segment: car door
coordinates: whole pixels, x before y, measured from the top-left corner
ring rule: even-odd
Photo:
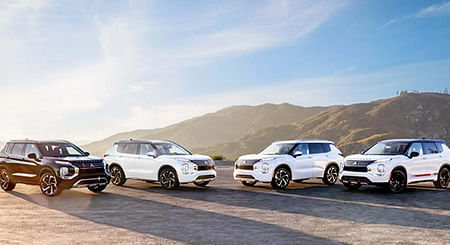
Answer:
[[[323,177],[325,169],[328,163],[328,155],[329,153],[325,151],[325,150],[322,143],[310,143],[309,145],[308,143],[309,153],[312,158],[312,177]]]
[[[10,165],[11,165],[13,170],[10,170],[11,174],[17,182],[28,182],[29,180],[29,176],[27,173],[31,172],[30,168],[35,168],[36,164],[26,162],[24,158],[24,153],[26,144],[22,143],[15,143],[13,147],[12,148],[10,156],[9,154]]]
[[[423,159],[425,160],[423,168],[424,169],[422,177],[426,179],[432,179],[434,173],[433,169],[433,165],[437,164],[440,160],[439,158],[440,156],[439,152],[434,142],[422,142],[423,151],[424,153],[424,157]]]
[[[424,156],[422,144],[423,143],[417,142],[411,144],[407,152],[407,156],[410,157],[410,161],[409,159],[405,164],[406,165],[409,176],[408,176],[411,181],[416,181],[422,179],[428,174],[429,174],[427,170],[427,161],[425,156]],[[411,157],[411,153],[415,152],[419,153],[419,155],[415,157]]]
[[[312,157],[308,152],[308,144],[306,143],[300,143],[295,147],[293,151],[292,151],[295,158],[294,161],[292,168],[293,166],[293,174],[292,178],[295,179],[307,179],[312,177],[312,172],[313,162]],[[299,151],[302,155],[298,155]]]
[[[134,143],[126,143],[121,150],[122,152],[120,155],[120,163],[125,172],[127,178],[137,178],[138,176],[138,172],[136,168],[136,161],[138,157],[138,145],[140,144]]]
[[[39,160],[41,156],[40,153],[36,144],[26,144],[25,148],[24,157],[24,164],[28,164],[30,167],[26,168],[23,172],[24,176],[26,176],[27,180],[34,183],[35,181],[36,183],[39,178],[40,166],[40,162],[37,161],[37,159],[27,157],[31,154],[35,154]]]
[[[153,156],[156,156],[156,151],[152,145],[150,144],[146,143],[144,144],[140,144],[139,147],[139,154],[137,158],[135,163],[137,176],[141,179],[152,180],[157,180],[157,172],[159,168],[159,164],[157,160]],[[152,156],[149,156],[150,152]]]

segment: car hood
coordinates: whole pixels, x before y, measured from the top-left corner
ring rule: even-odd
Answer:
[[[192,161],[193,160],[213,160],[208,156],[202,155],[198,155],[196,154],[194,155],[162,155],[157,158],[159,159],[163,159],[172,160],[183,159]]]
[[[101,161],[104,159],[95,157],[81,156],[83,157],[46,157],[46,159],[57,161],[65,161],[69,162],[82,161]]]
[[[364,161],[371,162],[369,161],[376,162],[374,161],[393,159],[403,158],[406,156],[400,155],[367,155],[358,154],[354,155],[346,156],[345,161]]]
[[[248,154],[250,155],[246,155],[239,157],[238,161],[239,160],[256,160],[273,159],[280,159],[290,157],[289,155],[270,155],[252,154]]]

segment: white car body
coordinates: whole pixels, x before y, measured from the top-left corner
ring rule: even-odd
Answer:
[[[404,154],[400,155],[367,155],[363,154],[351,155],[346,157],[343,166],[341,166],[340,179],[343,183],[355,183],[366,184],[383,185],[389,182],[391,174],[394,169],[402,169],[406,172],[407,184],[429,181],[437,181],[439,170],[445,166],[450,166],[450,151],[443,141],[435,140],[428,140],[412,139],[400,140],[389,140],[380,142],[404,142],[409,144]],[[438,144],[442,146],[441,152],[424,154],[424,145],[429,143]],[[414,143],[423,146],[418,148],[420,154],[415,157],[409,157],[408,154],[412,149],[411,148]]]
[[[303,180],[313,178],[323,178],[327,167],[333,164],[339,167],[343,159],[341,151],[335,147],[333,142],[329,141],[315,140],[295,140],[291,141],[283,141],[275,142],[271,145],[282,144],[305,144],[310,146],[310,144],[326,144],[330,146],[330,151],[316,154],[311,154],[309,146],[305,153],[294,158],[294,153],[278,155],[268,155],[260,154],[246,155],[239,157],[235,164],[234,173],[234,179],[236,180],[250,182],[261,182],[268,183],[272,181],[274,176],[274,170],[281,166],[286,166],[289,170],[291,174],[291,180]]]
[[[150,181],[159,181],[159,171],[164,167],[170,167],[175,169],[180,184],[212,181],[216,179],[215,163],[209,156],[199,155],[149,155],[136,153],[136,154],[123,153],[118,151],[119,144],[135,143],[136,144],[171,143],[167,141],[143,140],[133,140],[131,141],[123,141],[115,143],[111,149],[105,154],[105,160],[109,165],[111,169],[114,166],[120,166],[124,173],[127,179],[134,179]]]

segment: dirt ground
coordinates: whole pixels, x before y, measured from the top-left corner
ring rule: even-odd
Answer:
[[[0,222],[3,226],[0,230],[0,244],[176,244],[180,243],[201,244],[420,244],[450,244],[450,190],[436,190],[428,183],[411,186],[405,193],[396,195],[387,193],[382,189],[375,187],[364,187],[357,191],[348,191],[340,184],[329,186],[323,185],[320,180],[313,180],[298,184],[291,184],[287,190],[277,191],[264,184],[258,184],[254,187],[244,187],[232,179],[232,167],[218,167],[218,179],[206,188],[198,188],[191,184],[185,185],[174,191],[162,190],[159,185],[136,181],[129,181],[122,187],[109,186],[103,194],[94,194],[85,189],[77,189],[63,192],[61,196],[49,198],[42,195],[37,186],[18,185],[12,193],[0,192]]]

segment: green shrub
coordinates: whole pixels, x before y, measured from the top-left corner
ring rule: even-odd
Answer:
[[[214,160],[219,160],[220,161],[224,160],[224,156],[220,155],[211,155],[210,157]]]

